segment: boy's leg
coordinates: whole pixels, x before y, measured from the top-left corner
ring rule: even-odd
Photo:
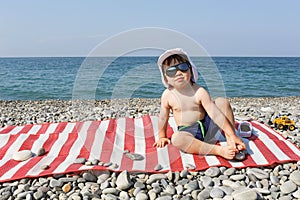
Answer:
[[[230,103],[228,99],[219,97],[215,99],[215,103],[218,108],[225,116],[229,121],[234,128],[234,116],[233,111],[231,107]]]
[[[206,155],[208,154],[213,155],[217,155],[223,157],[227,159],[233,159],[235,155],[235,150],[228,146],[221,146],[213,144],[210,144],[197,139],[190,133],[182,131],[173,134],[171,139],[171,143],[178,148],[185,152],[193,154],[197,154]]]
[[[230,104],[229,100],[225,98],[216,98],[215,101],[215,103],[218,108],[225,116],[228,120],[232,126],[235,131],[235,124],[233,111]],[[245,145],[242,145],[243,142],[242,141],[235,133],[231,138],[225,138],[227,139],[227,143],[231,141],[235,143],[238,149],[239,150],[243,150]]]

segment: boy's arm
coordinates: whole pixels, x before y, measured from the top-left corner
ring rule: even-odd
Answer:
[[[159,139],[152,145],[155,146],[159,147],[163,147],[166,145],[164,144],[170,143],[169,139],[167,138],[166,133],[168,122],[170,111],[170,107],[168,101],[167,95],[167,91],[165,91],[162,95],[161,102],[160,115],[159,113],[158,123]]]

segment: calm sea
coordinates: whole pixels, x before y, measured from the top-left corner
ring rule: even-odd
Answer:
[[[142,97],[143,98],[159,98],[164,89],[156,62],[158,57],[121,57],[116,59],[112,58],[91,58],[87,59],[82,57],[54,57],[38,58],[35,57],[31,58],[0,58],[0,100],[28,100],[61,99],[66,100],[82,98],[101,99]],[[199,69],[199,79],[198,83],[208,89],[212,96],[217,96],[224,95],[228,97],[265,97],[288,96],[300,96],[300,57],[213,57],[212,60],[198,57],[192,59]]]

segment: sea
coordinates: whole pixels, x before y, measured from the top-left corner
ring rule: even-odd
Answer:
[[[145,57],[141,56],[131,57],[115,57],[34,57],[0,58],[0,100],[39,100],[58,99],[62,100],[83,99],[97,99],[101,100],[105,99],[122,98],[160,98],[161,95],[165,88],[161,80],[160,72],[156,63],[157,57]],[[219,96],[232,97],[275,97],[300,96],[300,57],[191,57],[197,67],[199,78],[197,83],[208,90],[213,97]]]

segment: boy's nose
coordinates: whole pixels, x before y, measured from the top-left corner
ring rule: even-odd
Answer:
[[[177,69],[176,76],[178,75],[182,75],[184,73],[182,71],[178,70]]]

